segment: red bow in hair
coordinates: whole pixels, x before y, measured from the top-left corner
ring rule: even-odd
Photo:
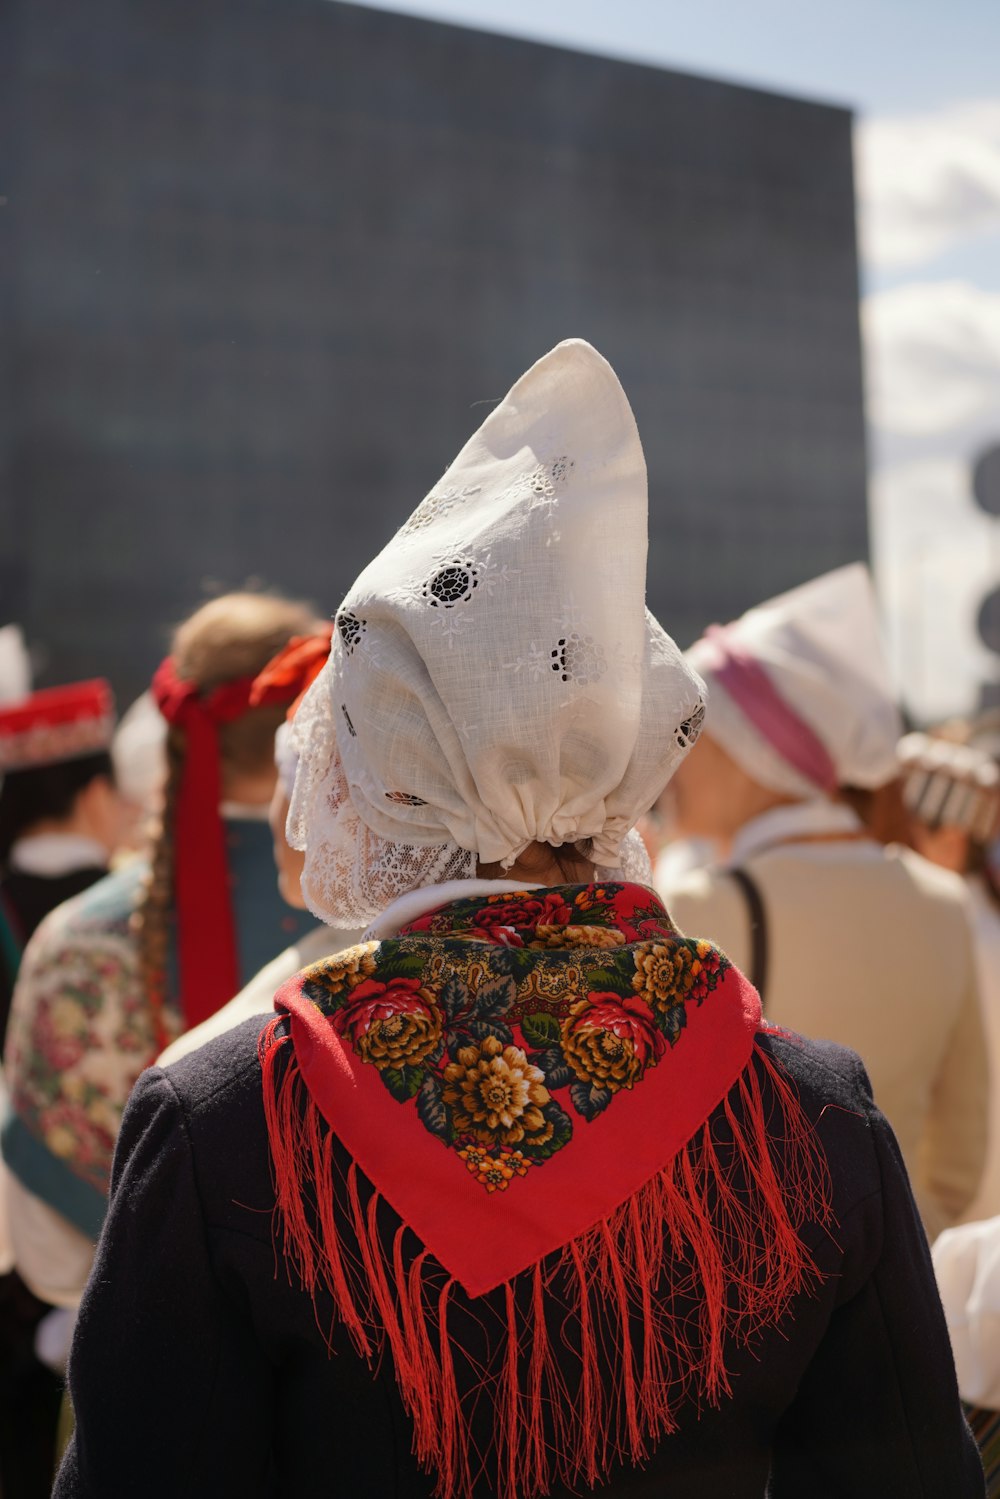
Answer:
[[[288,717],[292,718],[303,696],[321,671],[330,654],[333,626],[328,624],[314,634],[307,636],[296,636],[275,656],[255,679],[251,693],[250,705],[254,707],[283,700],[287,696],[294,698],[288,710]]]
[[[179,677],[172,657],[164,660],[151,682],[154,698],[167,723],[184,731],[186,742],[184,764],[174,810],[174,899],[177,922],[181,1004],[187,1028],[210,1016],[241,988],[237,940],[229,889],[224,827],[218,811],[222,793],[217,729],[255,708],[291,702],[290,714],[329,656],[332,626],[315,635],[294,637],[257,677],[243,677],[222,684],[204,696],[195,681]]]
[[[188,1029],[208,1017],[240,990],[240,978],[236,932],[230,897],[224,828],[218,811],[221,798],[218,728],[248,712],[255,679],[248,676],[224,683],[202,697],[197,683],[179,676],[173,658],[167,658],[153,675],[152,694],[167,723],[182,729],[186,741],[183,767],[173,814],[174,872],[174,901],[177,921],[181,1008]]]

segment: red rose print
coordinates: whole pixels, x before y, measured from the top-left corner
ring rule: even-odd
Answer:
[[[651,1007],[640,997],[625,998],[617,993],[590,992],[587,996],[588,1006],[578,1020],[594,1029],[603,1029],[632,1042],[635,1055],[644,1067],[662,1056],[666,1049],[666,1042],[657,1025]]]
[[[359,1055],[381,1069],[421,1065],[437,1046],[441,1038],[441,1015],[432,993],[416,979],[393,977],[387,984],[371,979],[362,982],[351,992],[349,1001],[333,1015],[333,1027],[339,1035],[346,1036]]]
[[[474,915],[474,927],[483,940],[496,942],[506,940],[490,934],[501,928],[514,929],[519,932],[534,932],[539,923],[564,925],[570,922],[573,913],[559,892],[549,892],[540,898],[532,896],[484,905]]]

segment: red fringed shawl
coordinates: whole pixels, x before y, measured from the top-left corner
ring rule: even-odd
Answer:
[[[479,897],[445,906],[404,927],[398,938],[360,945],[306,970],[283,987],[261,1045],[264,1096],[284,1254],[311,1292],[326,1291],[359,1351],[371,1360],[388,1342],[420,1461],[438,1476],[442,1499],[469,1499],[481,1474],[502,1499],[531,1499],[557,1482],[594,1485],[618,1459],[638,1462],[675,1423],[684,1398],[716,1400],[728,1392],[726,1348],[777,1322],[817,1274],[799,1233],[805,1221],[830,1219],[827,1178],[818,1143],[787,1079],[755,1043],[762,1022],[758,994],[710,943],[678,937],[653,892],[638,886],[608,884]],[[499,1288],[506,1308],[503,1354],[467,1389],[457,1376],[449,1313],[456,1296],[478,1298]],[[471,1436],[472,1411],[485,1392],[493,1409],[491,1450],[479,1451]],[[551,1342],[556,1303],[578,1351],[576,1380],[566,1378],[566,1335],[555,1357]],[[390,1243],[377,1227],[380,1196],[402,1221]],[[706,1123],[721,1103],[726,1121],[724,1141]],[[345,1175],[335,1164],[335,1137],[352,1159]],[[408,1231],[420,1241],[416,1258],[405,1251]],[[375,1188],[365,1202],[358,1172]],[[607,1346],[608,1309],[617,1331]]]

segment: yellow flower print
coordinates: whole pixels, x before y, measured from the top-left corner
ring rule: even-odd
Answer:
[[[582,925],[556,925],[540,923],[536,929],[536,939],[529,943],[530,948],[564,948],[585,947],[608,949],[625,945],[627,939],[622,931],[610,928]]]
[[[73,1159],[76,1150],[77,1142],[75,1133],[65,1125],[56,1125],[45,1131],[45,1143],[52,1154],[64,1159]]]
[[[552,1137],[553,1127],[541,1111],[550,1100],[542,1070],[528,1062],[525,1052],[512,1044],[505,1046],[493,1036],[481,1042],[459,1049],[456,1060],[444,1068],[443,1101],[452,1108],[455,1131],[460,1135],[467,1134],[482,1142],[515,1145],[525,1141],[540,1145]]]
[[[641,945],[634,951],[635,972],[631,986],[656,1010],[662,1012],[684,1002],[698,976],[691,966],[696,960],[688,947],[682,944],[669,944],[650,943]]]
[[[60,1039],[68,1039],[87,1032],[88,1024],[86,1012],[78,1002],[66,996],[61,996],[51,1005],[50,1013],[53,1030]]]
[[[495,1156],[483,1147],[467,1146],[458,1151],[459,1157],[464,1160],[468,1170],[475,1176],[480,1185],[484,1186],[487,1192],[505,1191],[515,1176],[524,1176],[531,1165],[520,1150],[503,1150]]]
[[[643,1075],[647,1067],[655,1066],[665,1049],[665,1042],[657,1028],[652,1010],[643,997],[627,998],[611,993],[592,993],[574,1004],[562,1026],[562,1049],[566,1062],[580,1081],[614,1093],[623,1088],[630,1089]]]
[[[334,1025],[340,1034],[347,1035],[360,1056],[381,1070],[420,1065],[436,1050],[441,1038],[442,1017],[432,990],[419,984],[418,980],[396,977],[387,984],[371,979],[355,984],[346,1003],[334,1016]]]
[[[358,944],[315,965],[304,976],[333,995],[352,990],[375,973],[376,967],[375,953],[379,945],[376,941]]]

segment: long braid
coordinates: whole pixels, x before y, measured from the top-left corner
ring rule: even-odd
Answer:
[[[171,940],[171,917],[173,906],[173,828],[175,804],[184,762],[184,737],[175,730],[169,730],[166,743],[167,769],[160,820],[152,841],[149,869],[137,907],[132,918],[132,928],[137,937],[144,990],[149,1004],[157,1052],[163,1049],[172,1037],[163,1017],[167,994],[167,974]]]

